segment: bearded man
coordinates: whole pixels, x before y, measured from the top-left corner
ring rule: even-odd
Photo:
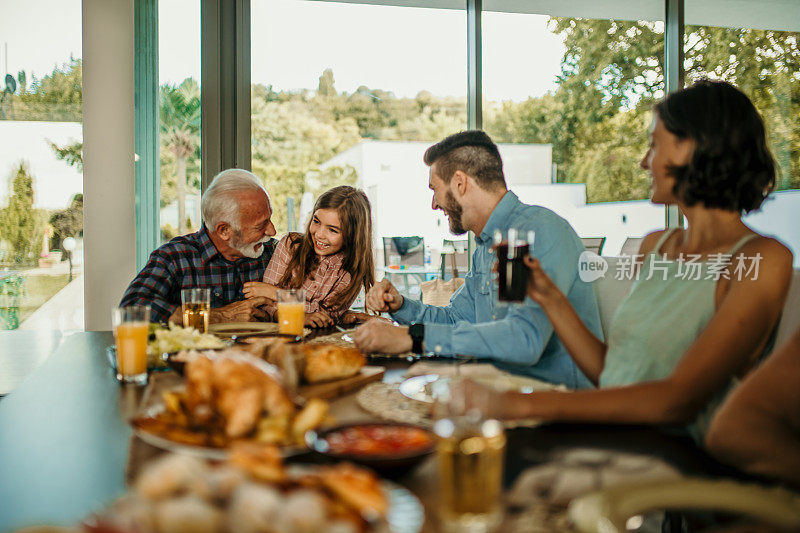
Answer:
[[[245,299],[242,290],[245,282],[261,280],[274,251],[276,230],[271,220],[272,210],[268,194],[254,174],[240,169],[229,169],[218,174],[202,196],[203,226],[198,232],[177,237],[153,251],[147,263],[127,288],[119,306],[144,305],[151,307],[151,321],[181,323],[181,288],[210,288],[211,302],[210,322],[249,321],[266,317],[260,306],[267,302],[265,298]]]
[[[386,278],[371,288],[367,296],[367,306],[375,311],[389,312],[397,323],[412,325],[398,327],[384,321],[372,320],[360,327],[352,336],[360,349],[371,352],[398,353],[409,351],[426,352],[438,355],[467,355],[490,359],[497,367],[575,388],[592,386],[572,360],[553,329],[543,309],[528,297],[521,305],[498,306],[496,285],[491,274],[495,259],[493,247],[493,233],[510,229],[535,232],[535,243],[532,253],[571,302],[581,319],[596,335],[603,337],[593,285],[581,281],[578,275],[579,257],[584,248],[579,238],[567,221],[545,207],[522,204],[514,193],[507,189],[498,147],[483,131],[467,131],[453,135],[430,147],[424,155],[424,162],[430,167],[429,188],[433,191],[432,210],[440,209],[448,216],[451,233],[462,234],[472,230],[477,244],[464,285],[457,290],[446,307],[437,307],[404,298]]]

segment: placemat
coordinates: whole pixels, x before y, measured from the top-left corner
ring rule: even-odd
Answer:
[[[424,427],[431,428],[433,424],[432,415],[432,404],[425,403],[408,398],[398,391],[399,383],[387,383],[382,382],[369,384],[361,390],[356,397],[358,405],[366,411],[380,418],[397,422],[419,425]],[[541,420],[526,419],[524,420],[511,420],[503,421],[503,425],[508,429],[518,427],[534,427],[540,424]]]

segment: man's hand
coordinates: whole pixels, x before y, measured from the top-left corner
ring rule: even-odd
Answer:
[[[384,279],[373,286],[367,294],[366,299],[367,308],[377,312],[396,312],[403,304],[403,298],[388,279]]]
[[[412,339],[408,332],[408,327],[402,326],[396,326],[382,320],[370,320],[361,326],[354,332],[352,336],[355,343],[358,348],[366,353],[378,353],[395,354],[407,352],[412,349]]]
[[[323,328],[328,327],[333,325],[333,320],[326,312],[322,311],[315,312],[306,314],[304,324],[309,327],[316,328]]]
[[[258,307],[264,305],[268,300],[263,297],[255,297],[250,299],[241,301],[234,302],[223,307],[211,309],[210,314],[210,323],[240,322],[248,322],[266,319],[266,312]]]

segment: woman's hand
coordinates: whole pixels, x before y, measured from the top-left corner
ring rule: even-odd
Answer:
[[[565,296],[559,288],[546,273],[543,269],[539,260],[533,257],[529,256],[524,258],[524,263],[529,270],[527,294],[533,301],[544,307]]]
[[[522,417],[521,408],[520,394],[511,392],[504,392],[478,383],[468,378],[458,380],[454,385],[454,394],[463,399],[465,412],[474,409],[478,410],[484,418],[491,418],[501,420],[513,419]],[[532,395],[526,395],[529,399]]]
[[[251,281],[243,283],[243,291],[245,298],[249,299],[257,297],[261,297],[276,301],[277,293],[275,286],[262,282]]]
[[[312,328],[322,328],[329,327],[333,325],[333,320],[326,312],[322,311],[316,311],[318,312],[307,313],[305,316],[305,325]]]

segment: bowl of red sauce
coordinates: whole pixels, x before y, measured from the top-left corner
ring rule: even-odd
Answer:
[[[364,465],[386,476],[399,476],[410,470],[434,451],[436,442],[434,433],[424,428],[410,424],[378,422],[374,423],[359,423],[336,426],[323,431],[309,431],[306,435],[306,441],[309,447],[318,453],[335,460],[346,460]]]

